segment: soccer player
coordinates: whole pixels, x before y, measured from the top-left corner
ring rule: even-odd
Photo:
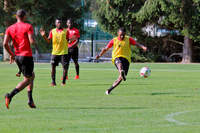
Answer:
[[[124,82],[128,73],[129,67],[131,60],[131,45],[136,45],[136,46],[141,48],[145,51],[148,49],[144,46],[138,43],[132,38],[128,36],[126,36],[126,32],[124,28],[120,28],[118,31],[118,36],[112,39],[105,48],[103,48],[99,55],[96,56],[96,59],[98,59],[112,47],[113,47],[112,56],[112,61],[114,65],[115,63],[116,68],[117,68],[119,73],[119,77],[118,78],[106,92],[106,95],[109,95],[113,89],[119,85],[121,82],[123,78]]]
[[[69,40],[68,49],[69,60],[71,60],[71,58],[73,59],[75,66],[76,71],[76,75],[74,79],[79,79],[79,71],[78,56],[78,45],[80,36],[79,31],[77,28],[73,27],[73,23],[72,19],[68,19],[66,25],[67,23],[67,30],[69,34],[69,39],[73,39],[71,40],[73,41]]]
[[[61,23],[61,19],[57,18],[55,21],[56,28],[52,29],[49,34],[48,38],[46,37],[45,32],[43,29],[40,29],[40,33],[45,40],[46,40],[49,44],[52,39],[52,47],[51,64],[52,68],[51,75],[52,81],[51,86],[56,86],[56,65],[57,67],[60,61],[63,67],[63,77],[62,84],[60,85],[65,85],[66,81],[66,78],[69,65],[68,47],[68,33],[66,29],[62,28]]]
[[[26,12],[22,9],[21,9],[17,11],[16,16],[17,22],[14,24],[8,27],[6,31],[3,44],[10,56],[10,63],[12,63],[15,61],[22,72],[24,77],[24,80],[19,83],[18,84],[11,92],[6,94],[5,97],[5,103],[8,110],[9,108],[9,104],[10,104],[13,97],[14,96],[26,87],[27,87],[28,95],[28,104],[30,108],[36,108],[32,97],[33,85],[34,80],[35,76],[34,71],[34,64],[33,60],[31,46],[29,46],[34,44],[33,32],[33,28],[32,25],[24,22],[26,18]],[[11,39],[12,40],[15,51],[15,54],[12,52],[8,44],[8,43]]]

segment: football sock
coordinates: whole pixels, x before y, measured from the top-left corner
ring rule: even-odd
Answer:
[[[109,93],[116,87],[111,86],[108,90],[108,94]]]
[[[29,102],[33,102],[32,94],[32,90],[30,91],[28,91],[28,96]]]
[[[64,74],[63,77],[62,83],[65,84],[66,82],[66,74]]]
[[[20,93],[20,90],[16,88],[14,89],[13,90],[9,95],[10,99],[11,98],[17,94],[19,91]]]
[[[76,65],[75,67],[76,71],[76,75],[79,75],[79,65]]]
[[[52,75],[52,83],[56,83],[55,80],[55,76]]]

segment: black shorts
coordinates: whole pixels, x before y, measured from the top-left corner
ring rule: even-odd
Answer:
[[[63,67],[67,65],[69,65],[69,58],[68,54],[64,54],[66,55],[51,55],[51,64],[57,66],[59,65],[59,61],[63,66]]]
[[[34,66],[33,57],[21,56],[15,56],[15,61],[18,66],[18,67],[25,77],[32,77],[33,72],[34,68]]]
[[[71,60],[71,58],[72,58],[74,62],[78,62],[78,55],[79,57],[78,52],[79,54],[78,50],[79,52],[78,47],[74,47],[76,48],[69,48],[68,50],[69,60]]]
[[[126,75],[128,74],[129,67],[130,63],[129,62],[126,58],[120,57],[116,58],[114,61],[115,65],[117,68],[118,70],[117,64],[120,63],[122,64],[122,70],[124,70]]]

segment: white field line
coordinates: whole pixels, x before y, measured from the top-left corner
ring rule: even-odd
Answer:
[[[173,118],[176,116],[190,112],[193,112],[191,111],[185,111],[183,112],[177,112],[166,115],[165,119],[170,122],[174,123],[178,125],[189,125],[187,123],[181,122]]]

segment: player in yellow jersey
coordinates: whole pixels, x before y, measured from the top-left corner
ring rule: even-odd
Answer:
[[[56,65],[57,67],[60,61],[63,67],[63,77],[62,84],[60,85],[65,85],[66,81],[66,78],[69,65],[68,47],[68,35],[69,35],[66,29],[61,27],[61,19],[56,19],[55,23],[56,27],[57,28],[52,29],[49,34],[48,38],[46,37],[45,32],[43,29],[40,29],[40,33],[45,40],[46,40],[49,44],[52,39],[52,51],[51,62],[52,68],[51,75],[52,81],[51,86],[56,86]]]
[[[105,48],[103,48],[99,55],[96,56],[96,59],[98,59],[112,47],[113,47],[112,56],[112,61],[115,65],[119,72],[119,76],[118,78],[113,84],[106,92],[106,95],[109,95],[114,88],[118,86],[121,82],[123,80],[125,81],[128,73],[129,67],[131,60],[131,45],[135,45],[140,48],[141,48],[145,51],[148,49],[144,46],[138,43],[132,38],[128,36],[126,36],[126,32],[124,28],[120,28],[118,31],[118,36],[112,39]]]

